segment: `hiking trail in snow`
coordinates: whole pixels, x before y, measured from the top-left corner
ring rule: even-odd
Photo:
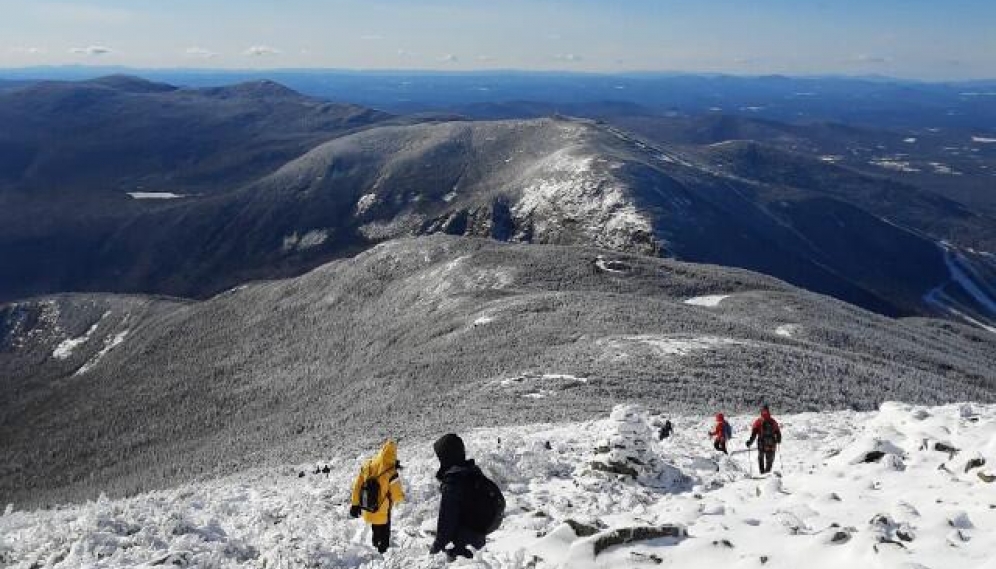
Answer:
[[[362,457],[330,457],[328,476],[312,465],[244,472],[224,478],[118,500],[107,499],[24,513],[11,504],[0,518],[0,567],[139,567],[516,568],[758,567],[773,568],[909,567],[946,568],[995,567],[991,554],[996,543],[996,406],[968,404],[924,408],[888,402],[877,412],[810,413],[779,417],[785,437],[774,475],[758,479],[755,458],[744,446],[752,416],[729,419],[734,429],[730,457],[713,452],[707,434],[712,418],[654,416],[635,406],[618,406],[609,418],[590,422],[480,429],[465,436],[469,453],[504,490],[508,503],[505,522],[475,559],[447,563],[444,555],[428,556],[438,505],[431,441],[402,441],[398,448],[408,500],[396,507],[393,518],[393,548],[382,557],[369,544],[369,528],[347,516],[349,489]],[[675,424],[675,435],[658,442],[657,428],[667,417]]]

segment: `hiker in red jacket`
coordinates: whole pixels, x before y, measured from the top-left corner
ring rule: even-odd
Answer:
[[[732,429],[722,413],[716,414],[716,424],[710,435],[714,440],[714,448],[718,451],[728,454],[727,447],[727,441],[732,435]]]
[[[768,406],[764,405],[761,411],[761,416],[754,421],[750,438],[746,444],[749,449],[756,439],[758,443],[758,461],[761,475],[770,472],[773,465],[777,448],[782,439],[779,425],[776,420],[772,417]]]

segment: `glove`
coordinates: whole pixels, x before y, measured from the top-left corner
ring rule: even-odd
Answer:
[[[751,448],[752,444],[751,440],[746,442],[746,447],[749,448]]]
[[[351,505],[349,512],[349,516],[352,518],[357,518],[360,516],[361,512],[361,508],[357,505],[353,505],[352,507]]]

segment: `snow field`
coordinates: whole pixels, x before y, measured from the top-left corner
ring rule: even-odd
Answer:
[[[996,458],[996,406],[966,404],[929,408],[888,402],[876,413],[838,412],[780,416],[785,439],[774,477],[758,478],[754,457],[743,446],[752,417],[734,417],[730,457],[712,451],[707,435],[711,417],[669,417],[677,428],[673,437],[659,442],[655,433],[663,418],[630,406],[618,406],[609,418],[590,422],[481,429],[465,436],[469,452],[504,489],[508,503],[505,522],[475,559],[447,564],[444,556],[427,555],[439,500],[430,441],[402,441],[399,448],[408,500],[394,509],[393,548],[382,557],[369,546],[369,531],[362,522],[347,518],[349,487],[362,457],[336,457],[329,460],[330,474],[315,473],[314,465],[237,473],[228,477],[120,500],[105,499],[45,511],[23,512],[10,505],[0,520],[0,564],[16,567],[200,567],[497,568],[776,567],[794,568],[887,567],[970,568],[986,566],[996,541],[996,497],[992,483]]]

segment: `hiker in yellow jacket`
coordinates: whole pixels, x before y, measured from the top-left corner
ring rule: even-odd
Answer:
[[[391,510],[394,504],[404,500],[404,494],[399,475],[400,464],[397,458],[397,447],[394,441],[388,439],[376,455],[364,463],[353,485],[350,512],[350,517],[357,518],[362,512],[363,520],[372,526],[372,544],[380,553],[384,553],[390,545],[390,532]]]

